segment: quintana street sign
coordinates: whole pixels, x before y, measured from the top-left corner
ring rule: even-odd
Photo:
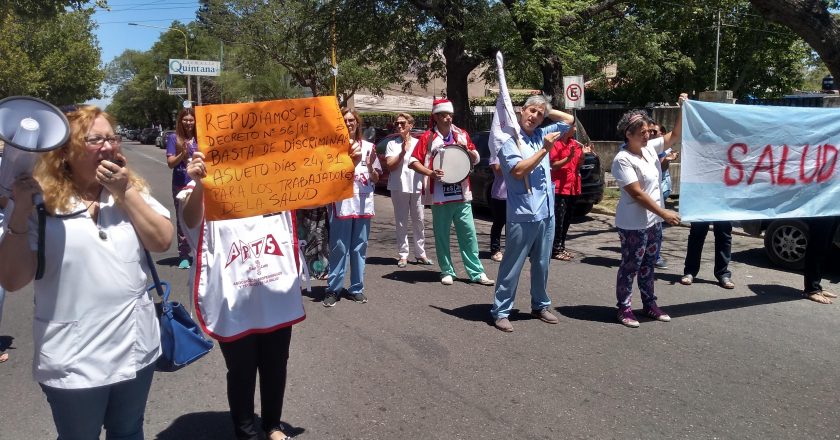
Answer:
[[[220,61],[191,60],[181,59],[170,59],[168,64],[169,68],[169,74],[174,75],[208,76],[220,76],[221,66]]]

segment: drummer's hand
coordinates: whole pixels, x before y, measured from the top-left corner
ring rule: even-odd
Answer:
[[[441,179],[444,175],[444,170],[442,169],[434,169],[436,170],[432,170],[432,174],[429,177],[433,179]]]
[[[555,133],[550,133],[544,137],[544,143],[543,147],[546,151],[550,151],[553,147],[556,141],[558,141],[564,134],[560,132],[553,132]]]
[[[472,157],[472,161],[475,162],[476,162],[481,159],[477,150],[473,149],[474,150],[467,150],[470,154]]]

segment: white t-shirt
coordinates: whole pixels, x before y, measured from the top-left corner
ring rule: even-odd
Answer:
[[[83,202],[77,202],[65,218],[47,216],[45,232],[45,271],[42,280],[34,280],[34,314],[33,331],[34,349],[33,374],[36,381],[53,388],[76,389],[104,386],[135,378],[137,371],[153,363],[160,355],[159,325],[151,295],[147,290],[148,282],[144,248],[126,213],[115,205],[114,197],[104,188],[100,198],[100,211],[97,222],[93,221]],[[31,250],[37,251],[37,215],[32,215],[29,226],[29,243]],[[148,194],[143,194],[144,199],[154,211],[168,219],[169,211]],[[108,237],[100,239],[100,229]]]
[[[611,172],[617,181],[621,189],[620,198],[616,210],[615,224],[617,228],[629,230],[644,230],[662,221],[660,217],[653,213],[637,202],[624,190],[625,186],[638,181],[642,190],[646,193],[659,205],[664,207],[660,185],[661,179],[661,168],[659,164],[658,153],[664,149],[664,138],[658,138],[649,141],[642,149],[642,157],[638,156],[628,151],[622,146],[612,162]]]
[[[423,176],[408,167],[410,158],[414,149],[419,140],[411,137],[410,146],[402,156],[400,167],[389,174],[389,181],[387,187],[390,191],[396,191],[406,193],[421,193],[423,184]],[[402,153],[403,142],[402,138],[397,138],[388,142],[386,149],[386,157],[391,157],[400,156]]]

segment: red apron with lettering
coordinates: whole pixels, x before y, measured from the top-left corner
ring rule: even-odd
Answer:
[[[295,324],[305,318],[300,285],[300,264],[294,212],[283,212],[276,215],[251,217],[240,219],[203,222],[197,248],[194,288],[194,299],[199,320],[205,333],[220,341],[229,342],[254,333],[266,333]]]

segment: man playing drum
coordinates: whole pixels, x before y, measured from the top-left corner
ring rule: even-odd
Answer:
[[[547,293],[548,270],[554,230],[554,192],[550,174],[549,152],[555,143],[575,122],[573,116],[552,108],[546,97],[539,94],[529,97],[522,107],[520,121],[522,137],[518,144],[513,138],[503,144],[497,153],[507,191],[506,249],[499,267],[500,277],[491,314],[498,329],[510,333],[513,328],[508,318],[514,302],[517,286],[526,258],[531,257],[531,314],[546,323],[555,324],[560,321],[549,310],[551,301]],[[544,127],[540,127],[546,117],[555,122]]]
[[[472,196],[468,178],[454,183],[444,177],[447,172],[433,165],[435,156],[442,154],[458,155],[463,153],[454,150],[466,150],[473,166],[479,161],[479,155],[467,132],[455,126],[451,121],[454,110],[452,103],[446,99],[434,100],[432,114],[435,126],[423,134],[409,159],[409,167],[420,174],[428,177],[423,189],[424,204],[432,205],[433,227],[438,263],[441,269],[441,284],[452,285],[455,273],[450,254],[450,226],[454,223],[459,246],[464,266],[471,281],[484,285],[492,286],[495,282],[487,277],[478,255],[478,246],[471,206]],[[451,175],[464,170],[450,170]]]

